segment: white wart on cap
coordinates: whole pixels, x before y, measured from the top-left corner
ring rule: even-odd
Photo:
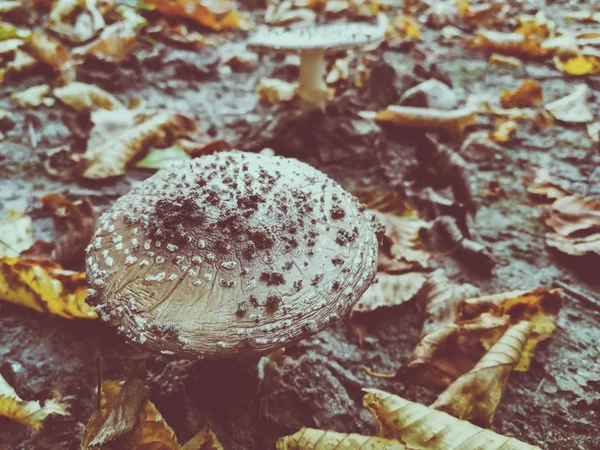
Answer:
[[[326,98],[326,86],[324,82],[326,68],[325,55],[345,50],[374,47],[382,43],[384,39],[387,26],[387,16],[381,15],[377,25],[359,22],[349,23],[338,23],[318,26],[286,28],[282,27],[262,29],[249,39],[248,48],[253,51],[265,53],[270,52],[289,54],[299,54],[301,58],[298,94],[302,100],[303,109],[311,109],[317,107],[322,107]]]
[[[102,319],[111,323],[131,341],[153,350],[190,357],[225,357],[268,353],[319,331],[347,313],[373,281],[377,263],[377,225],[355,198],[323,173],[297,160],[233,151],[204,157],[163,170],[141,183],[120,199],[100,219],[97,231],[88,250],[89,299]]]

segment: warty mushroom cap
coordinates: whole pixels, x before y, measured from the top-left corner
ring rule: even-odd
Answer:
[[[386,27],[382,24],[374,25],[363,22],[352,22],[350,23],[337,23],[315,26],[264,28],[254,34],[248,41],[248,49],[257,52],[300,53],[332,53],[340,51],[380,44],[384,40]]]
[[[89,279],[89,299],[102,319],[111,323],[128,339],[146,348],[184,357],[213,358],[265,354],[315,333],[346,314],[372,283],[376,272],[379,225],[356,199],[323,173],[294,159],[233,151],[206,156],[165,169],[137,185],[100,217],[98,228],[87,251],[87,271]]]

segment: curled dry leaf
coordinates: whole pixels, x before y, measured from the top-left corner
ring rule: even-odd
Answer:
[[[546,234],[546,242],[549,246],[569,255],[579,256],[591,253],[600,254],[600,200],[580,197],[575,195],[568,195],[560,198],[550,205],[542,208],[543,215],[546,223],[555,232]]]
[[[289,101],[295,98],[298,87],[298,83],[293,83],[278,79],[272,78],[261,78],[257,86],[256,91],[260,99],[272,104],[284,101]]]
[[[145,447],[166,450],[179,450],[179,445],[172,429],[164,420],[152,402],[148,400],[150,391],[141,380],[134,379],[126,381],[107,381],[102,384],[101,403],[100,410],[94,413],[89,420],[83,433],[81,444],[82,450],[101,450],[136,449]]]
[[[470,48],[484,51],[490,53],[497,53],[511,56],[535,58],[547,55],[547,50],[543,49],[537,39],[519,32],[504,32],[488,30],[480,30],[475,38],[465,40],[466,46]]]
[[[32,221],[30,217],[19,211],[11,211],[8,215],[0,221],[0,256],[18,257],[22,251],[30,247],[33,243]]]
[[[67,405],[53,399],[45,400],[43,407],[39,401],[24,401],[0,374],[0,415],[18,423],[25,425],[34,430],[37,430],[41,428],[46,417],[52,414],[64,415],[68,415],[67,409]]]
[[[368,111],[363,111],[358,114],[363,118],[369,120],[375,120],[381,122],[386,122],[401,126],[408,127],[426,129],[439,129],[444,130],[452,134],[462,134],[463,129],[474,124],[476,120],[476,110],[469,108],[462,108],[450,111],[428,108],[423,108],[404,106],[390,105],[385,109],[378,112]]]
[[[150,390],[141,380],[131,379],[126,381],[116,380],[103,382],[101,390],[101,402],[100,409],[91,416],[83,432],[81,443],[81,450],[120,450],[124,449],[183,450],[224,450],[209,426],[204,427],[200,432],[184,445],[180,446],[173,430],[166,422],[153,403],[149,399]]]
[[[500,97],[500,102],[503,108],[515,108],[534,107],[543,102],[543,94],[542,89],[538,82],[534,80],[524,80],[518,88],[517,90],[513,91],[505,90]]]
[[[327,431],[307,428],[303,428],[293,435],[284,437],[278,440],[276,450],[323,450],[327,449],[344,450],[404,450],[407,448],[398,441],[375,436],[365,436],[352,433],[347,434],[333,431]]]
[[[244,15],[236,9],[236,2],[229,0],[146,0],[147,4],[154,7],[154,9],[160,13],[168,16],[188,18],[205,27],[215,30],[247,30],[252,28],[252,22]]]
[[[71,319],[76,318],[96,319],[96,315],[92,308],[86,304],[84,300],[87,290],[85,274],[63,270],[60,265],[46,260],[24,260],[5,256],[0,258],[0,299],[31,308],[37,311],[52,314]]]
[[[20,92],[15,92],[10,97],[12,102],[21,107],[37,107],[45,103],[47,106],[51,106],[54,99],[48,98],[46,96],[50,91],[50,87],[47,83],[43,85],[34,86]],[[48,102],[50,99],[52,102]]]
[[[369,312],[382,307],[396,306],[404,303],[414,298],[424,286],[427,279],[425,274],[416,272],[412,272],[398,275],[394,275],[383,273],[378,273],[378,282],[367,289],[359,301],[352,309],[352,313],[360,313]]]
[[[411,449],[418,450],[438,449],[444,450],[542,450],[538,447],[529,445],[514,438],[506,437],[461,420],[441,411],[437,411],[426,406],[406,400],[402,398],[377,389],[365,389],[366,394],[363,400],[363,405],[374,415],[380,426],[379,435],[386,438],[398,440]]]
[[[128,163],[150,147],[162,147],[170,145],[179,136],[195,128],[194,122],[186,116],[166,111],[143,111],[119,110],[114,112],[99,110],[92,113],[91,119],[94,124],[88,143],[86,151],[83,156],[86,166],[82,173],[83,178],[94,179],[101,179],[123,175]]]
[[[593,121],[593,114],[588,104],[587,100],[589,93],[589,89],[587,85],[583,84],[576,87],[573,93],[545,105],[545,109],[556,119],[564,122],[573,123],[583,123]]]
[[[460,419],[467,420],[480,426],[487,427],[492,423],[495,411],[505,390],[510,373],[519,361],[531,330],[530,324],[525,320],[508,329],[505,333],[470,371],[457,379],[445,390],[430,407],[450,414]]]
[[[78,111],[85,109],[96,108],[108,110],[125,109],[125,106],[115,97],[111,94],[97,86],[80,82],[73,81],[61,87],[53,89],[53,95],[62,102]]]
[[[558,185],[546,170],[542,169],[536,171],[534,179],[527,187],[527,192],[545,200],[555,200],[570,195],[568,191]]]

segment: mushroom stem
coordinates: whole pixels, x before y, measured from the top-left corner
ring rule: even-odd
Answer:
[[[304,53],[300,55],[300,68],[298,94],[301,99],[301,109],[305,111],[316,108],[320,108],[324,106],[326,98],[326,87],[324,80],[326,68],[325,55],[323,52],[316,52],[314,53]]]

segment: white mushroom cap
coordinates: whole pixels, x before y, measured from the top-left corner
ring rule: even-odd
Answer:
[[[111,323],[131,341],[154,350],[190,357],[229,357],[237,355],[265,354],[315,333],[347,313],[373,281],[377,263],[377,226],[356,199],[323,173],[297,160],[233,151],[202,157],[161,171],[138,185],[114,204],[99,220],[99,226],[88,251],[89,298],[102,319]]]
[[[258,52],[305,53],[316,52],[331,53],[356,48],[378,45],[384,40],[386,27],[381,24],[373,25],[362,22],[355,22],[351,23],[337,23],[318,26],[296,27],[292,28],[282,27],[261,29],[248,40],[248,49]]]

